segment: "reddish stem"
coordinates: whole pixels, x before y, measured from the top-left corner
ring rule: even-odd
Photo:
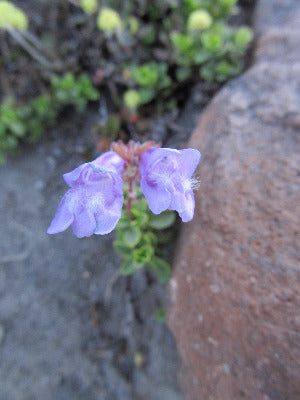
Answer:
[[[128,200],[126,206],[127,211],[130,218],[132,218],[132,212],[131,214],[132,204],[132,200],[134,196],[134,185],[133,180],[131,180],[127,183],[129,184],[128,191]]]

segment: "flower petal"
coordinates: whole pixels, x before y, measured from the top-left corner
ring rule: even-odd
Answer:
[[[97,234],[102,235],[110,233],[114,229],[118,222],[121,216],[122,208],[122,206],[123,200],[121,204],[117,202],[114,205],[111,209],[107,210],[104,212],[99,212],[96,216],[96,217],[97,224],[93,234]]]
[[[94,232],[96,225],[96,220],[94,215],[87,209],[82,209],[82,211],[81,212],[76,214],[72,223],[72,229],[74,233],[78,238],[87,237],[91,236]]]
[[[147,183],[146,179],[142,179],[140,185],[143,193],[146,199],[150,209],[154,214],[159,214],[170,206],[171,197],[170,193],[162,186],[153,184],[153,185]]]
[[[63,197],[59,205],[56,213],[47,231],[48,234],[53,234],[61,232],[65,230],[70,226],[73,221],[73,213],[70,211],[69,206],[70,199],[71,195],[71,190],[69,190]]]
[[[186,149],[180,150],[180,168],[182,175],[188,178],[192,176],[196,169],[201,157],[201,153],[198,150],[190,148]]]
[[[117,172],[120,175],[122,175],[124,165],[125,161],[116,153],[113,151],[109,151],[104,153],[100,156],[91,162],[96,166],[103,166],[113,171],[113,172]]]
[[[179,215],[181,218],[183,222],[188,222],[193,219],[194,214],[195,204],[194,195],[192,191],[191,191],[186,194],[186,196],[185,209],[182,211],[178,211]]]
[[[141,155],[140,170],[141,176],[149,173],[152,171],[169,173],[173,170],[177,168],[177,161],[181,151],[175,149],[163,148],[159,148],[157,149],[151,149],[147,151]]]
[[[82,171],[88,164],[89,163],[85,163],[83,164],[71,171],[67,173],[63,174],[63,178],[68,186],[72,187],[72,188],[77,186],[80,175]]]

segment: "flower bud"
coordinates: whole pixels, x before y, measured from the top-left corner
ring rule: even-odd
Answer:
[[[126,106],[130,109],[135,109],[139,106],[141,102],[141,98],[139,92],[135,90],[127,90],[124,95],[123,99]]]
[[[97,0],[80,0],[80,5],[84,12],[88,14],[93,14],[97,9],[98,5]]]
[[[119,14],[114,10],[110,8],[106,7],[100,11],[100,12],[97,19],[97,25],[99,29],[109,33],[112,33],[118,29],[122,28],[122,22]]]
[[[24,12],[20,9],[14,6],[11,2],[7,1],[0,1],[0,29],[13,28],[15,28],[21,30],[26,30],[28,26],[28,21],[27,17]]]
[[[212,18],[210,14],[205,10],[204,9],[200,9],[191,13],[188,18],[187,25],[188,30],[201,30],[209,28],[212,24]]]

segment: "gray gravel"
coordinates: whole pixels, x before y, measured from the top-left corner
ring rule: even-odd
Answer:
[[[79,240],[69,231],[53,236],[46,235],[47,227],[66,188],[61,175],[77,166],[82,160],[78,154],[85,145],[83,139],[57,139],[53,142],[47,140],[35,147],[25,149],[20,157],[9,160],[7,164],[0,168],[1,192],[0,197],[0,231],[2,239],[0,245],[0,400],[7,400],[114,400],[157,399],[170,400],[182,400],[176,378],[179,362],[174,341],[166,326],[153,318],[154,313],[164,299],[164,288],[151,276],[142,271],[130,278],[117,277],[119,261],[112,248],[113,235],[91,237]],[[136,352],[142,352],[146,363],[140,368],[133,362]]]

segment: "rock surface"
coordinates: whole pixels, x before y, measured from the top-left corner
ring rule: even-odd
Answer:
[[[183,364],[182,373],[183,386],[189,400],[300,400],[300,267],[299,246],[300,182],[299,178],[300,84],[300,25],[293,22],[300,14],[299,1],[287,1],[261,0],[257,10],[258,20],[257,31],[262,33],[257,40],[253,66],[242,76],[225,86],[203,113],[189,145],[199,149],[203,155],[199,171],[201,186],[196,195],[196,213],[193,221],[183,227],[174,264],[175,271],[169,286],[170,303],[169,325],[175,336]],[[290,30],[290,20],[291,24],[299,29]]]
[[[54,214],[60,198],[66,189],[61,175],[84,161],[79,155],[91,141],[84,139],[86,135],[75,138],[61,128],[54,141],[46,140],[35,148],[25,149],[19,158],[13,159],[0,169],[1,192],[0,199],[0,400],[183,400],[176,379],[178,364],[176,347],[172,336],[164,324],[155,320],[153,315],[164,298],[164,288],[142,271],[129,278],[115,276],[119,266],[119,260],[112,248],[112,235],[93,237],[79,240],[69,231],[53,236],[46,235],[46,230]],[[142,352],[146,364],[140,367],[134,364],[135,352]],[[82,126],[82,132],[88,132],[87,127]]]

